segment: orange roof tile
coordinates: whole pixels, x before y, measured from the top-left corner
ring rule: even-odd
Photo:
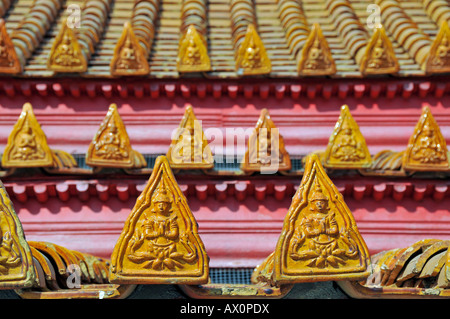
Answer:
[[[248,25],[254,24],[272,64],[271,73],[258,76],[274,78],[293,78],[313,76],[298,74],[297,67],[299,56],[314,23],[319,25],[328,44],[332,57],[336,64],[336,73],[328,76],[335,78],[366,77],[375,76],[360,72],[360,64],[373,32],[370,22],[371,14],[367,7],[375,3],[362,0],[305,0],[301,1],[283,0],[256,0],[252,2],[241,0],[210,0],[206,8],[206,1],[180,0],[143,1],[139,0],[106,0],[34,1],[30,7],[30,0],[16,0],[2,13],[8,33],[14,45],[23,70],[17,77],[53,77],[54,73],[46,65],[52,45],[65,19],[72,19],[80,14],[80,25],[76,33],[88,63],[87,71],[70,76],[90,78],[112,77],[109,65],[114,53],[114,48],[123,31],[125,22],[130,22],[138,40],[147,57],[150,71],[145,77],[172,79],[182,76],[177,69],[177,57],[180,38],[191,24],[205,40],[211,67],[209,71],[196,73],[189,76],[215,78],[238,78],[242,76],[236,69],[236,53],[245,35]],[[376,0],[379,11],[379,23],[383,25],[399,65],[398,77],[415,76],[427,76],[425,65],[434,41],[442,24],[450,15],[450,7],[446,1],[414,0],[403,1],[389,0]],[[441,72],[433,67],[431,74]]]

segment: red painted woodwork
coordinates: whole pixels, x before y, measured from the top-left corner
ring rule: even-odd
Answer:
[[[252,131],[262,108],[267,108],[285,141],[286,149],[291,155],[304,155],[310,152],[325,149],[343,104],[348,105],[373,155],[382,150],[401,151],[405,149],[424,106],[429,106],[446,140],[450,145],[450,99],[445,78],[430,79],[352,80],[265,81],[201,82],[195,80],[168,82],[145,81],[43,80],[8,79],[0,81],[0,146],[1,152],[24,103],[30,101],[51,148],[84,154],[112,102],[117,104],[134,149],[144,154],[165,154],[170,144],[172,131],[177,128],[187,105],[193,106],[207,136],[217,127],[224,133],[228,127]],[[73,249],[105,257],[109,257],[130,211],[149,176],[112,177],[99,180],[83,176],[52,175],[48,177],[4,178],[5,185],[13,200],[28,240],[49,241]],[[195,180],[179,175],[177,179],[199,224],[199,232],[204,242],[213,267],[254,267],[273,251],[292,196],[302,178],[264,175],[258,178],[204,177]],[[450,239],[450,181],[437,179],[349,177],[344,175],[333,180],[343,194],[371,253],[409,245],[418,240],[426,238]],[[243,155],[246,143],[236,149],[234,144],[226,143],[222,152]],[[214,153],[221,154],[221,149],[212,147]]]
[[[199,225],[199,232],[210,256],[212,267],[254,267],[273,251],[281,231],[283,221],[289,207],[291,198],[300,182],[300,177],[279,177],[269,181],[262,179],[221,180],[217,179],[195,180],[179,175],[177,179],[187,198],[190,207]],[[108,258],[122,229],[123,225],[146,181],[142,179],[102,180],[76,180],[60,181],[54,179],[25,187],[23,183],[5,183],[21,220],[28,240],[50,241],[63,246]],[[358,227],[372,254],[385,250],[408,245],[425,238],[450,239],[450,218],[448,210],[450,203],[450,181],[424,180],[414,183],[407,179],[388,181],[382,178],[332,178],[355,217]]]

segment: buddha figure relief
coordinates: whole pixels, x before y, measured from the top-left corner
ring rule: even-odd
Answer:
[[[331,151],[331,156],[338,159],[342,161],[359,161],[365,158],[365,154],[360,144],[356,140],[353,134],[352,128],[346,125],[336,139],[335,143]]]
[[[118,128],[113,120],[111,120],[107,127],[106,131],[99,141],[95,145],[95,153],[96,155],[105,159],[112,159],[119,160],[128,158],[130,154],[127,150],[127,145],[122,139],[119,132]]]
[[[446,160],[446,150],[442,146],[436,136],[434,129],[427,124],[425,124],[417,140],[416,145],[412,149],[412,158],[422,163],[439,163]]]
[[[309,200],[308,210],[300,222],[297,233],[294,236],[290,246],[290,257],[294,260],[306,260],[309,267],[324,268],[329,266],[336,267],[340,264],[346,264],[346,258],[356,258],[358,254],[357,246],[350,237],[341,233],[336,218],[336,213],[329,208],[329,199],[323,192],[321,186],[316,181],[314,190]],[[345,249],[340,247],[341,241],[345,241]]]
[[[236,66],[236,70],[239,74],[246,75],[254,75],[267,74],[271,72],[271,61],[265,49],[263,42],[258,34],[257,30],[253,24],[248,24],[244,39],[237,37],[234,40],[234,44],[236,45],[241,41],[237,50],[235,58]]]
[[[302,180],[292,199],[291,204],[284,220],[282,231],[277,243],[274,256],[273,280],[276,284],[336,280],[358,280],[366,278],[369,274],[367,267],[370,263],[370,257],[368,249],[358,230],[354,217],[345,203],[342,195],[327,175],[318,154],[310,154],[306,159],[304,172]]]
[[[36,281],[36,274],[32,267],[34,267],[33,258],[30,248],[25,238],[23,229],[12,202],[2,182],[0,180],[0,289],[12,289],[32,287]]]
[[[195,249],[180,230],[178,223],[178,216],[171,197],[168,193],[164,181],[164,176],[161,176],[160,184],[152,196],[150,207],[143,212],[130,242],[128,258],[132,262],[140,264],[143,263],[143,268],[150,268],[154,270],[172,270],[185,268],[183,264],[194,262],[197,258],[197,254]]]
[[[187,200],[177,183],[170,164],[166,156],[158,156],[156,160],[150,177],[144,189],[137,199],[134,207],[129,215],[111,256],[110,273],[109,277],[110,283],[135,284],[204,284],[208,282],[209,276],[209,260],[204,246],[198,233],[198,225],[188,205]]]
[[[383,42],[381,38],[379,38],[376,42],[367,64],[368,68],[372,68],[376,69],[389,66],[389,63],[385,48],[384,47]]]
[[[25,161],[29,160],[42,159],[45,157],[45,152],[41,147],[36,141],[36,137],[31,127],[27,121],[25,121],[24,125],[21,130],[17,136],[12,153],[12,159]]]
[[[188,40],[188,46],[187,44],[186,52],[183,58],[183,64],[192,66],[195,65],[201,64],[201,54],[199,49],[193,37]]]
[[[249,157],[251,164],[253,160],[253,162],[258,163],[262,165],[267,165],[276,164],[272,162],[276,162],[281,163],[283,160],[283,156],[280,152],[279,145],[275,139],[280,137],[278,134],[273,134],[272,129],[264,127],[258,130],[258,135],[256,141],[256,147],[250,147],[253,145],[249,144]],[[278,130],[275,127],[274,130]]]
[[[109,65],[111,75],[115,76],[144,75],[148,74],[150,70],[147,59],[147,50],[145,50],[135,36],[132,25],[128,20],[124,25],[122,33],[115,46],[113,55]]]
[[[3,232],[0,228],[0,273],[4,275],[9,273],[10,268],[18,266],[21,262],[20,255],[16,248],[10,232]],[[1,213],[4,214],[4,212]]]
[[[450,61],[450,49],[448,37],[444,34],[442,40],[436,50],[435,56],[433,57],[432,64],[435,66],[445,66],[449,65]]]
[[[241,64],[243,68],[252,68],[250,69],[262,67],[261,66],[261,61],[260,50],[256,44],[253,38],[250,38],[249,44],[244,53],[244,56]]]
[[[141,67],[137,59],[133,45],[130,39],[128,38],[125,42],[119,53],[119,58],[117,62],[117,68],[122,69],[137,69]]]
[[[321,48],[320,47],[320,42],[318,38],[316,38],[313,43],[313,44],[308,53],[308,56],[306,61],[305,62],[305,68],[313,70],[321,68],[326,68],[328,64]]]
[[[182,129],[181,140],[178,141],[178,152],[172,153],[172,156],[175,156],[177,162],[177,160],[183,163],[202,163],[203,159],[202,148],[203,143],[201,131],[197,132],[195,128],[195,124],[194,120],[188,120],[185,127]]]
[[[66,32],[63,36],[61,43],[56,47],[53,60],[55,64],[63,66],[67,66],[78,65],[82,63],[81,59],[77,55],[74,49],[72,44],[70,35]]]
[[[371,38],[366,46],[360,65],[360,71],[364,74],[384,74],[395,73],[399,71],[399,64],[391,41],[382,25],[380,25],[375,28]]]
[[[214,163],[214,159],[207,139],[203,131],[201,121],[196,119],[192,106],[189,105],[186,109],[183,117],[178,128],[174,132],[170,146],[167,155],[172,168],[183,169],[208,169],[213,167]]]
[[[179,45],[177,60],[177,68],[178,72],[203,72],[210,71],[211,68],[210,61],[208,54],[207,44],[202,34],[197,31],[194,25],[189,25],[189,26],[181,38]]]
[[[324,36],[318,23],[314,23],[311,29],[304,45],[300,53],[297,67],[300,75],[311,75],[316,76],[331,75],[336,72],[336,66],[330,49],[326,37]]]
[[[247,149],[241,163],[241,170],[248,172],[274,173],[278,171],[285,171],[291,169],[291,161],[288,153],[285,148],[283,138],[278,129],[273,122],[267,109],[262,109],[257,123],[248,140]]]

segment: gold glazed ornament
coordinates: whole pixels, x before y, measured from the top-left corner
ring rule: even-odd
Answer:
[[[209,270],[209,260],[203,243],[198,234],[197,223],[189,207],[186,199],[176,181],[166,157],[158,156],[153,171],[145,188],[138,199],[126,222],[123,230],[111,256],[110,283],[127,284],[204,284],[208,282]]]
[[[166,156],[172,168],[177,169],[209,169],[214,167],[214,159],[209,145],[202,128],[201,121],[198,120],[194,113],[192,106],[189,105],[186,109],[184,115],[168,149]]]
[[[443,73],[450,72],[450,29],[447,21],[443,21],[441,25],[440,29],[430,49],[428,57],[425,64],[425,71],[430,74],[435,73]]]
[[[19,220],[6,190],[2,182],[0,180],[0,270],[0,289],[29,288],[35,283],[36,275],[33,265],[33,257],[29,246],[26,241],[22,226]]]
[[[253,24],[249,24],[246,32],[245,37],[241,44],[237,53],[236,66],[237,72],[246,75],[252,75],[269,74],[271,71],[271,62],[266,51],[263,43],[257,32],[255,27]]]
[[[124,29],[120,38],[114,50],[114,54],[110,64],[110,71],[112,76],[147,75],[149,72],[149,65],[143,49],[140,45],[134,33],[130,22],[126,22],[124,25]]]
[[[47,143],[47,139],[34,114],[33,109],[30,103],[25,103],[18,120],[14,126],[12,131],[8,138],[8,141],[2,156],[2,166],[6,168],[21,167],[52,167],[54,162],[53,153]]]
[[[332,75],[336,73],[336,66],[326,39],[323,35],[319,23],[314,23],[304,46],[300,54],[300,59],[298,63],[298,71],[301,76],[317,76]]]
[[[308,157],[302,181],[293,199],[284,222],[282,232],[277,243],[274,256],[274,266],[273,279],[276,284],[339,280],[363,280],[370,274],[367,269],[370,264],[370,258],[367,246],[360,234],[353,216],[344,201],[342,196],[326,174],[317,155],[313,154]]]
[[[47,67],[52,71],[64,73],[74,73],[85,72],[87,69],[87,63],[82,49],[78,42],[75,31],[70,27],[68,25],[67,21],[63,21],[61,29],[53,43],[47,63]]]
[[[450,169],[448,156],[448,152],[445,139],[442,134],[439,127],[432,114],[429,107],[425,107],[417,124],[414,131],[409,140],[407,148],[404,153],[403,158],[403,167],[405,170],[426,171],[437,171],[448,170]]]
[[[17,56],[14,45],[9,36],[6,27],[4,19],[0,19],[0,73],[11,74],[17,74],[22,72],[22,66]]]
[[[248,172],[275,173],[277,171],[285,171],[290,170],[292,166],[289,154],[285,149],[284,140],[278,129],[273,122],[267,109],[263,109],[248,142],[247,149],[241,164],[241,170]]]
[[[211,70],[210,58],[209,58],[207,49],[206,42],[202,35],[197,32],[196,28],[191,24],[187,29],[185,33],[180,40],[177,61],[177,68],[178,72],[182,73],[195,72],[206,72]]]
[[[89,146],[86,156],[86,164],[90,166],[103,167],[132,168],[141,168],[147,165],[145,158],[138,152],[132,149],[130,141],[124,124],[117,109],[117,104],[111,104],[103,121]]]
[[[372,163],[372,159],[364,138],[361,133],[358,125],[352,116],[347,105],[342,105],[340,116],[330,137],[327,148],[323,156],[323,165],[328,168],[358,169],[370,167]]]
[[[374,31],[372,36],[368,43],[360,64],[360,70],[363,75],[378,74],[391,74],[399,72],[399,65],[391,42],[387,35],[383,26],[374,27]]]

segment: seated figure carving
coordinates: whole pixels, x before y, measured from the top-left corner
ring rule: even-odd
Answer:
[[[117,68],[122,69],[136,69],[140,68],[139,62],[138,62],[133,45],[130,39],[127,39],[124,44],[124,45],[121,49],[119,54],[119,58],[117,62]]]
[[[332,156],[343,161],[357,161],[361,160],[365,158],[365,154],[361,147],[360,143],[358,143],[353,135],[352,128],[347,126],[343,128],[342,133],[337,139],[333,148],[331,152]]]
[[[242,67],[247,68],[257,68],[261,67],[261,61],[260,50],[257,46],[253,38],[250,38],[250,41],[246,50],[245,51],[244,57],[242,63]]]
[[[416,145],[412,148],[412,158],[421,162],[422,163],[438,163],[446,160],[445,150],[441,145],[436,137],[434,129],[428,125],[424,125],[424,126]]]
[[[183,268],[183,263],[191,263],[197,259],[197,254],[195,250],[184,235],[180,233],[177,219],[177,215],[173,212],[171,201],[166,191],[163,181],[162,181],[157,192],[153,196],[150,209],[144,211],[140,224],[136,229],[130,243],[130,253],[127,258],[136,263],[141,263],[145,262],[144,267],[158,270]],[[185,253],[180,252],[177,247],[179,244],[185,248]],[[142,247],[144,249],[139,251]]]
[[[183,64],[190,65],[196,65],[201,63],[201,54],[198,47],[193,38],[190,38],[186,49],[186,53],[183,59]]]
[[[21,131],[16,140],[16,144],[12,153],[12,158],[14,159],[26,161],[28,160],[41,159],[45,157],[45,154],[38,143],[36,143],[36,137],[32,130],[31,126],[28,125],[28,122],[25,122],[24,126]]]
[[[358,254],[357,246],[350,237],[340,233],[339,227],[335,217],[335,213],[329,209],[328,204],[329,199],[322,191],[320,185],[316,184],[315,190],[310,200],[309,214],[301,219],[299,230],[301,231],[295,235],[291,243],[290,250],[290,257],[294,260],[308,260],[307,266],[322,268],[329,266],[335,267],[339,264],[345,264],[345,258],[356,258]],[[340,248],[338,239],[342,239],[347,245],[347,249]],[[303,244],[307,249],[299,251],[299,249]]]
[[[11,267],[17,266],[21,263],[20,254],[16,250],[16,248],[10,232],[5,232],[3,236],[4,237],[0,237],[0,273],[3,274],[8,274]],[[1,230],[0,231],[0,236],[2,235]]]
[[[81,64],[81,60],[77,57],[77,55],[73,49],[70,36],[66,33],[63,37],[62,41],[56,48],[54,56],[54,60],[55,64],[64,66],[68,66]]]
[[[122,140],[117,127],[112,120],[108,125],[108,130],[101,139],[95,146],[96,155],[102,157],[106,159],[114,159],[118,160],[130,157],[126,149],[125,144]]]
[[[447,36],[444,35],[441,42],[437,48],[435,56],[433,57],[432,64],[436,66],[446,66],[449,64],[450,60],[450,47],[449,42]]]
[[[305,63],[305,68],[314,70],[318,68],[323,64],[326,64],[325,58],[321,48],[320,47],[320,42],[318,38],[317,37],[314,41],[312,46],[308,54],[308,58]]]

